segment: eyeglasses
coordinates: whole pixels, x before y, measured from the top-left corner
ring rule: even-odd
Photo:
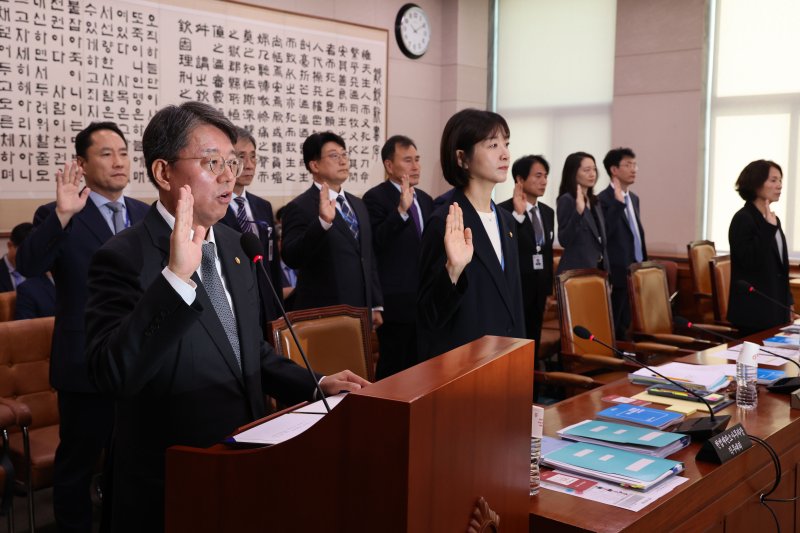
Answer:
[[[343,160],[348,161],[350,156],[345,152],[332,152],[324,156],[332,161],[337,163]]]
[[[621,166],[635,170],[638,170],[639,168],[638,164],[635,162],[631,162],[630,161],[623,163]]]
[[[201,160],[201,165],[206,167],[213,175],[218,176],[224,172],[226,166],[229,168],[234,178],[238,178],[242,173],[244,166],[243,161],[238,157],[230,159],[226,161],[220,156],[204,156],[200,157],[191,157],[175,158],[172,162],[183,160]]]

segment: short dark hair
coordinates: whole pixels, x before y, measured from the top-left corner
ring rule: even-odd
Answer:
[[[302,148],[304,164],[307,170],[311,172],[310,162],[317,161],[321,158],[323,146],[329,142],[333,142],[340,146],[346,150],[346,145],[344,139],[338,135],[330,131],[316,132],[307,137],[303,144]]]
[[[170,105],[161,109],[152,117],[143,134],[142,141],[142,146],[149,179],[157,187],[152,168],[154,161],[161,159],[171,163],[177,160],[179,154],[187,145],[190,132],[200,124],[205,124],[215,127],[223,132],[230,140],[232,144],[236,143],[237,136],[235,126],[226,118],[222,112],[207,104],[193,101],[189,101],[178,106]]]
[[[584,152],[576,152],[567,156],[562,172],[562,177],[559,189],[559,196],[565,194],[569,194],[575,198],[577,188],[577,174],[582,162],[586,158],[590,158],[596,164],[595,158],[591,154]],[[596,197],[591,186],[587,191],[587,195],[592,205],[596,204]]]
[[[398,145],[404,148],[412,146],[416,149],[416,145],[412,139],[403,135],[395,135],[386,140],[381,150],[381,160],[383,161],[392,160]]]
[[[550,169],[549,163],[540,155],[526,155],[516,160],[512,166],[512,175],[515,182],[520,181],[524,181],[530,173],[532,166],[536,163],[541,164],[549,175]]]
[[[255,138],[250,131],[244,128],[235,125],[236,140],[235,144],[244,139],[245,139],[252,143],[253,146],[257,148],[258,144],[256,142]]]
[[[9,239],[15,246],[19,247],[22,243],[27,237],[33,229],[33,224],[29,222],[24,222],[15,226],[12,230]]]
[[[459,165],[457,151],[461,150],[464,154],[464,159],[467,163],[472,155],[476,144],[488,138],[494,133],[498,131],[502,132],[506,137],[510,137],[510,130],[506,121],[502,116],[496,113],[472,108],[467,108],[456,113],[448,120],[443,131],[440,147],[440,162],[445,180],[454,187],[461,188],[465,187],[469,180],[469,172]]]
[[[623,159],[627,157],[630,158],[636,158],[636,156],[632,149],[624,147],[621,147],[610,150],[603,159],[603,164],[609,177],[611,176],[611,167],[614,166],[618,167]]]
[[[94,132],[102,130],[109,130],[119,135],[127,148],[128,144],[126,138],[116,123],[108,121],[106,122],[92,122],[75,136],[75,152],[77,156],[85,159],[87,150],[92,144],[91,136]]]
[[[776,163],[770,160],[761,159],[748,163],[741,172],[736,182],[736,190],[742,199],[749,202],[754,201],[757,197],[757,192],[768,179],[770,168],[775,168],[783,175],[782,168]]]

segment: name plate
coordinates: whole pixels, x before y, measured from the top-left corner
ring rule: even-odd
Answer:
[[[752,447],[752,442],[746,433],[745,429],[739,423],[725,431],[708,439],[702,446],[696,457],[699,460],[718,464],[722,464]]]

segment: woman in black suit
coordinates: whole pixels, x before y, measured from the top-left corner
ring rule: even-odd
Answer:
[[[510,158],[508,147],[509,129],[504,118],[495,113],[473,109],[464,109],[450,118],[443,132],[440,150],[440,158],[444,177],[454,188],[450,203],[437,207],[426,224],[421,245],[417,324],[420,360],[425,360],[486,335],[525,337],[525,329],[518,258],[518,246],[514,220],[507,211],[497,208],[490,197],[495,185],[506,180]]]
[[[606,231],[601,206],[593,191],[597,178],[597,166],[593,156],[584,152],[576,152],[567,157],[564,164],[557,203],[558,236],[559,242],[564,249],[558,267],[557,274],[573,269],[596,268],[608,271],[609,267],[607,256]]]
[[[749,291],[747,287],[752,286],[788,308],[793,302],[789,286],[789,267],[786,240],[779,220],[771,208],[771,204],[779,200],[782,187],[782,168],[772,161],[758,160],[750,163],[744,168],[736,182],[736,190],[747,203],[733,216],[729,229],[729,238],[731,258],[731,279],[728,318],[743,334],[749,334],[788,323],[791,318],[788,310],[762,296]]]

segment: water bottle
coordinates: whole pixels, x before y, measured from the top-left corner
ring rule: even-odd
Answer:
[[[746,410],[752,410],[756,408],[758,399],[757,394],[757,355],[759,350],[759,346],[750,342],[744,342],[740,353],[737,360],[736,371],[736,379],[737,383],[736,396],[736,407]]]
[[[540,486],[540,475],[541,447],[543,431],[543,425],[544,411],[542,407],[533,405],[532,408],[532,427],[531,450],[530,490],[529,495],[533,496],[538,494]]]

